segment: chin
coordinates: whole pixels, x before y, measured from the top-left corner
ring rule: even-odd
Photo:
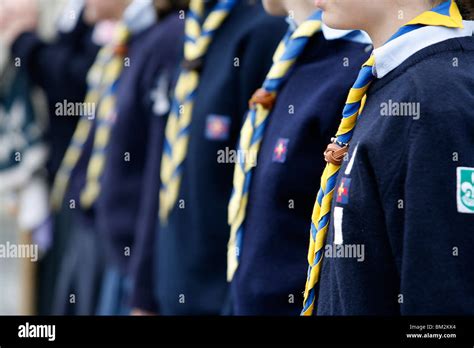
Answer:
[[[84,21],[89,25],[93,25],[97,23],[98,22],[97,15],[96,11],[92,10],[86,8],[86,9],[84,12]]]
[[[333,29],[344,30],[346,30],[355,29],[350,27],[351,26],[339,16],[337,16],[329,12],[325,11],[322,17],[324,24]]]
[[[284,16],[288,15],[287,11],[284,9],[282,5],[280,0],[263,0],[263,4],[265,11],[269,14],[273,16]]]

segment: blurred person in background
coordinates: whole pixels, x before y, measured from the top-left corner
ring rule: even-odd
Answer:
[[[134,243],[136,232],[135,228],[142,216],[139,204],[143,196],[147,196],[151,193],[142,191],[148,144],[162,149],[165,121],[170,108],[170,88],[179,67],[184,30],[184,17],[187,1],[151,0],[136,0],[125,10],[124,21],[133,32],[128,49],[127,56],[130,60],[130,66],[124,70],[116,90],[116,116],[110,130],[110,139],[104,155],[106,159],[101,180],[101,192],[97,201],[96,212],[97,225],[105,252],[105,269],[98,311],[98,315],[121,315],[130,314],[131,310],[129,298],[133,280],[129,271],[131,255],[142,252],[140,247]]]
[[[52,182],[77,123],[78,115],[65,115],[58,112],[58,105],[83,101],[86,90],[86,75],[95,58],[100,46],[107,42],[102,33],[83,21],[83,0],[50,0],[46,1],[30,0],[4,0],[4,38],[11,46],[11,57],[21,64],[30,80],[44,91],[47,98],[49,114],[46,138],[50,151],[47,164],[49,184]],[[49,225],[42,229],[38,241],[46,248],[51,246],[39,266],[38,309],[40,314],[51,314],[52,296],[61,259],[68,236],[70,222],[67,210],[54,216],[53,223],[54,233],[51,237],[51,229]],[[45,29],[44,23],[52,23]],[[46,41],[44,32],[48,33]]]
[[[41,254],[48,250],[51,243],[51,227],[48,220],[47,187],[47,174],[44,169],[50,154],[56,152],[57,146],[51,150],[49,144],[48,127],[51,123],[47,116],[47,109],[44,91],[39,89],[37,82],[32,75],[32,63],[28,60],[37,53],[36,49],[26,50],[21,55],[12,48],[19,48],[26,37],[35,38],[29,41],[31,45],[35,41],[48,45],[54,38],[58,30],[58,15],[63,10],[66,0],[44,0],[40,2],[33,0],[5,0],[0,2],[0,55],[2,100],[5,108],[3,127],[8,146],[4,147],[6,153],[18,146],[19,142],[29,143],[29,147],[17,152],[20,158],[13,171],[3,165],[2,181],[7,189],[15,186],[14,195],[3,194],[0,209],[16,212],[18,223],[13,225],[12,230],[33,231],[33,241],[39,248]],[[21,272],[15,272],[15,263],[11,262],[5,274],[21,275],[24,279],[21,289],[25,296],[21,300],[26,313],[34,312],[34,275],[35,269],[27,262]],[[46,258],[41,259],[39,265],[40,288],[51,283],[51,276],[43,282],[43,274],[54,275],[54,271],[44,272],[50,260],[50,252]],[[26,109],[19,107],[16,98],[19,92],[32,97],[32,106],[28,101]],[[6,236],[8,220],[5,216],[1,222],[5,238],[12,242],[13,235]],[[47,307],[47,297],[37,296],[40,301],[39,312],[43,313],[42,307]],[[13,279],[2,283],[5,288],[11,289],[18,282]],[[29,243],[28,238],[29,234],[22,234],[24,243]],[[51,60],[43,66],[50,69]],[[13,198],[5,201],[5,197]],[[28,31],[29,35],[21,34]],[[21,118],[18,113],[26,116]],[[18,122],[25,122],[21,126]],[[16,301],[9,301],[10,305]],[[10,127],[5,128],[10,122]],[[27,175],[34,172],[33,176]],[[57,69],[62,67],[53,66]]]
[[[45,169],[48,151],[44,138],[46,123],[41,105],[34,102],[40,97],[32,87],[24,67],[8,54],[10,41],[6,35],[7,11],[7,3],[1,2],[0,7],[0,169],[0,244],[5,245],[33,244],[32,232],[39,229],[47,219],[47,187]],[[8,259],[3,256],[0,259],[1,284],[0,293],[0,314],[32,314],[34,310],[33,302],[34,296],[33,273],[36,267],[29,259],[24,258],[20,260]]]
[[[76,125],[78,118],[58,114],[58,103],[83,101],[86,91],[86,75],[95,58],[100,45],[104,44],[104,40],[93,38],[93,26],[85,23],[82,13],[83,7],[83,0],[60,1],[63,5],[61,14],[56,21],[57,34],[53,41],[44,40],[38,33],[38,20],[40,12],[49,12],[54,11],[51,1],[45,2],[37,0],[5,0],[9,5],[5,11],[7,31],[4,35],[11,45],[11,56],[16,59],[24,66],[30,79],[44,90],[48,99],[48,103],[50,112],[48,138],[51,145],[51,153],[48,165],[51,182],[55,175]]]
[[[55,314],[108,314],[123,313],[119,294],[126,285],[126,281],[121,278],[117,281],[115,270],[122,266],[115,247],[115,227],[109,219],[109,213],[115,209],[115,202],[111,205],[110,200],[123,199],[122,203],[126,204],[125,199],[113,191],[117,185],[128,185],[128,181],[122,181],[122,174],[129,175],[135,180],[143,154],[135,151],[135,139],[144,134],[139,122],[147,122],[140,113],[147,113],[153,100],[150,93],[154,87],[155,79],[160,69],[167,70],[168,55],[174,56],[172,45],[163,54],[161,63],[153,61],[148,68],[148,59],[155,54],[152,42],[156,37],[156,12],[152,2],[148,0],[87,0],[85,4],[85,18],[90,24],[106,20],[115,22],[112,40],[100,51],[94,64],[88,74],[88,89],[79,122],[54,182],[52,194],[52,202],[55,209],[70,210],[72,218],[71,235],[63,261],[55,294]],[[111,164],[124,171],[109,174],[112,181],[111,192],[103,172],[107,165],[108,149],[112,153]],[[179,32],[178,28],[172,25],[167,28],[174,32]],[[102,200],[103,189],[110,194]],[[99,211],[104,214],[99,224]],[[106,241],[112,243],[104,245],[104,236]],[[106,230],[103,235],[100,225]],[[103,279],[104,266],[107,270]],[[130,120],[133,115],[136,122]],[[117,236],[122,237],[122,230]]]
[[[128,272],[131,286],[127,295],[127,304],[133,309],[131,315],[152,315],[157,313],[157,306],[153,295],[154,275],[153,267],[154,251],[153,247],[155,234],[155,230],[158,214],[158,205],[159,187],[157,183],[160,173],[160,162],[164,138],[164,128],[166,124],[166,118],[160,116],[169,112],[174,87],[179,74],[180,66],[178,65],[165,74],[161,73],[156,79],[155,88],[153,92],[153,110],[148,125],[149,129],[146,147],[146,158],[140,185],[136,194],[139,201],[136,208],[133,212],[136,216],[134,220],[133,235],[133,251],[128,262]],[[188,6],[189,0],[176,1],[162,0],[155,0],[155,5],[159,13],[158,18],[162,18],[166,13],[169,18],[169,12],[179,10],[179,13],[171,12],[172,17],[178,15],[182,22],[186,14],[184,10]],[[183,36],[175,41],[174,45],[179,47],[179,62],[182,62]],[[173,21],[177,19],[168,20]]]
[[[190,4],[190,12],[186,17],[186,41],[184,46],[185,60],[175,91],[175,96],[165,130],[165,144],[161,153],[159,147],[149,148],[150,168],[155,175],[147,175],[144,184],[142,197],[161,215],[159,226],[148,223],[144,228],[142,238],[146,238],[147,248],[134,255],[144,257],[135,272],[145,271],[144,280],[153,272],[154,276],[150,278],[155,293],[146,292],[142,282],[142,296],[152,296],[156,306],[154,310],[161,315],[220,315],[227,300],[226,265],[226,247],[229,231],[227,224],[226,206],[232,189],[232,164],[228,162],[218,163],[218,151],[235,148],[242,120],[251,95],[261,84],[271,64],[272,55],[286,28],[284,20],[269,17],[265,14],[260,1],[206,1],[192,0]],[[135,296],[134,307],[140,309],[153,301],[137,301]],[[160,201],[156,201],[160,187]],[[155,245],[154,250],[148,249]]]

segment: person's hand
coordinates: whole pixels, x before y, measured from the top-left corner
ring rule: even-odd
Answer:
[[[158,314],[149,311],[143,310],[137,308],[133,308],[131,312],[131,316],[155,316]]]
[[[19,37],[18,36],[24,32],[36,30],[38,23],[38,4],[37,0],[2,0],[0,3],[0,37],[8,46]]]

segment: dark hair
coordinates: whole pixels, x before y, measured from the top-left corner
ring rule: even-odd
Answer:
[[[470,20],[474,19],[474,0],[456,0],[456,2],[461,11],[461,13],[464,19],[469,20]]]
[[[154,4],[158,15],[161,19],[162,18],[173,12],[179,11],[182,10],[186,10],[189,4],[189,0],[154,0]]]
[[[455,0],[455,1],[459,8],[462,16],[464,20],[470,20],[474,19],[474,0]],[[432,4],[437,5],[438,5],[442,3],[447,0],[431,0]]]

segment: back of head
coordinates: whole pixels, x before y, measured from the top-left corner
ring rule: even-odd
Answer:
[[[466,20],[474,20],[474,0],[456,0],[456,2],[461,11],[462,17]]]
[[[163,18],[164,17],[168,14],[176,11],[183,10],[187,9],[187,8],[189,4],[189,0],[154,0],[154,4],[159,18]]]

